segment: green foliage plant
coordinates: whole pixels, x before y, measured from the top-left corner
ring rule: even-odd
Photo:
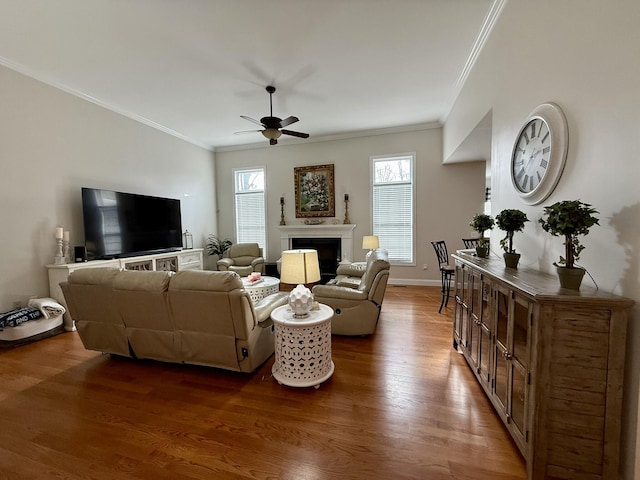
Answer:
[[[488,239],[484,238],[484,232],[487,230],[492,230],[495,224],[495,220],[489,215],[485,214],[476,214],[473,218],[469,225],[479,234],[479,247],[487,247],[488,243]]]
[[[500,240],[500,245],[506,253],[516,253],[513,247],[513,236],[515,232],[523,230],[526,222],[529,221],[525,213],[517,209],[504,209],[495,218],[497,226],[506,233],[505,237]]]
[[[574,264],[578,259],[584,247],[580,242],[578,236],[588,234],[591,227],[599,224],[598,218],[593,215],[599,213],[589,204],[584,203],[578,200],[560,201],[550,206],[544,207],[544,214],[546,218],[542,217],[539,221],[545,231],[555,236],[565,236],[565,256],[560,256],[559,262],[553,264],[557,266],[564,266],[568,268],[574,268]]]
[[[206,250],[208,255],[216,255],[220,258],[223,258],[225,253],[229,248],[232,244],[231,240],[227,239],[221,240],[216,236],[212,234],[208,236],[206,244]]]

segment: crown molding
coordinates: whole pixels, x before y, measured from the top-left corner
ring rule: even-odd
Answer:
[[[40,82],[89,102],[113,112],[180,139],[189,143],[211,151],[214,150],[212,146],[193,139],[163,125],[131,112],[124,110],[98,98],[90,96],[83,92],[62,84],[54,78],[50,76],[21,64],[12,61],[0,56],[0,65]]]
[[[447,113],[444,118],[447,118],[454,103],[461,91],[476,61],[496,23],[508,0],[494,0],[471,50],[466,62],[456,82],[450,109]]]
[[[309,137],[308,139],[288,138],[283,141],[281,137],[278,141],[278,145],[296,145],[312,143],[356,138],[407,132],[434,129],[443,127],[440,122],[429,122],[425,123],[401,126],[377,129],[354,131]],[[259,143],[215,147],[213,152],[222,152],[244,150],[263,148],[274,148],[263,141]]]

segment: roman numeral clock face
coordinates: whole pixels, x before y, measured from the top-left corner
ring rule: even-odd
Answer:
[[[556,104],[546,103],[537,107],[528,117],[515,140],[510,164],[512,181],[515,191],[525,203],[532,205],[540,203],[550,195],[555,188],[563,171],[568,148],[567,122],[561,109]]]
[[[551,146],[551,136],[547,124],[541,119],[535,119],[528,123],[522,131],[516,143],[515,154],[512,164],[512,172],[514,184],[519,191],[526,193],[530,192],[537,188],[546,174],[550,156]]]

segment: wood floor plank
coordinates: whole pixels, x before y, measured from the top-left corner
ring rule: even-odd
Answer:
[[[318,389],[280,386],[271,376],[272,357],[252,375],[203,367],[119,358],[85,350],[75,331],[0,352],[0,478],[5,479],[211,479],[418,479],[443,480],[526,479],[524,462],[463,358],[452,349],[452,304],[439,315],[440,291],[434,287],[388,287],[376,334],[366,337],[332,337],[332,352],[336,373]]]

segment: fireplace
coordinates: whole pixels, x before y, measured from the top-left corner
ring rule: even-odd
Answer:
[[[299,239],[304,238],[340,238],[340,249],[339,262],[351,262],[353,258],[353,231],[356,227],[356,224],[322,224],[320,225],[289,225],[277,227],[280,232],[281,237],[281,251],[292,249],[292,240],[295,238]]]
[[[321,224],[319,225],[292,225],[278,226],[281,236],[281,251],[297,248],[312,248],[318,250],[319,259],[323,283],[335,276],[338,263],[343,262],[351,262],[353,257],[353,234],[356,224]],[[322,242],[312,246],[308,241],[317,240]],[[330,252],[327,240],[335,244]]]
[[[341,238],[320,238],[316,237],[310,238],[291,238],[291,249],[312,249],[317,250],[320,269],[321,279],[321,283],[325,283],[335,277],[338,264],[340,260],[341,242]]]

